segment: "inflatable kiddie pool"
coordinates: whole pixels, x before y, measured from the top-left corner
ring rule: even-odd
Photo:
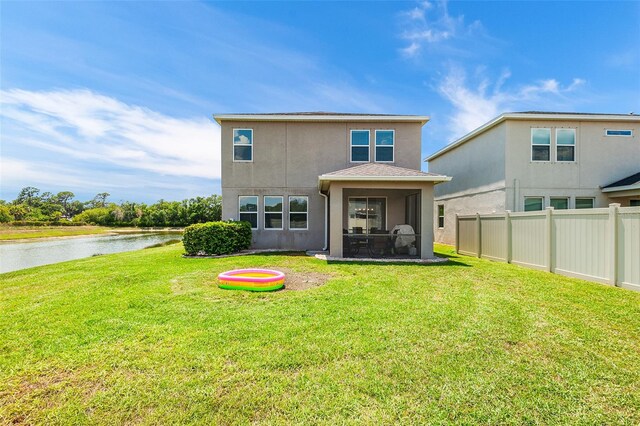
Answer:
[[[282,288],[284,285],[285,274],[279,271],[264,269],[241,269],[237,270],[227,271],[218,275],[219,287],[225,289],[259,291],[273,291]]]

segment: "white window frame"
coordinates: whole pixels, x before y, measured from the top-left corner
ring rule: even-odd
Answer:
[[[570,209],[570,204],[569,206],[570,201],[570,197],[564,196],[550,196],[549,199],[549,206],[552,207],[552,200],[566,200],[567,209]],[[557,209],[560,210],[565,210],[563,209]]]
[[[543,208],[540,210],[528,210],[531,211],[544,211],[545,207],[545,197],[543,196],[524,196],[523,199],[523,212],[527,212],[526,207],[526,200],[531,198],[540,199],[542,202],[541,207]]]
[[[395,133],[395,129],[376,129],[375,131],[374,148],[374,161],[377,163],[394,163],[395,161],[395,140],[396,142]],[[393,144],[391,145],[392,151],[392,160],[390,161],[379,161],[377,158],[377,136],[378,132],[390,132],[388,131],[392,132],[393,136]],[[382,147],[390,147],[387,145],[379,145]]]
[[[263,229],[268,231],[277,230],[284,230],[284,197],[280,195],[264,195],[263,198],[263,218],[264,222]],[[282,224],[280,228],[267,228],[267,224],[266,215],[269,214],[277,214],[281,214],[281,224]],[[277,212],[267,211],[266,198],[281,198],[281,211]]]
[[[438,229],[443,229],[445,226],[445,205],[443,204],[438,204],[437,206],[438,210],[437,213],[438,225]],[[442,218],[442,226],[440,226],[440,218]],[[440,209],[442,206],[442,215],[440,215]]]
[[[530,161],[538,163],[547,163],[551,162],[552,145],[551,128],[543,127],[531,127],[530,136]],[[549,130],[549,144],[534,144],[533,139],[533,130]],[[549,160],[534,160],[533,155],[533,146],[544,146],[549,148]]]
[[[593,205],[589,208],[595,208],[595,197],[575,197],[574,202],[574,208],[577,209],[578,209],[577,205],[577,201],[580,200],[591,200],[592,204]],[[582,209],[586,209],[584,206],[583,208],[579,208]]]
[[[555,132],[555,161],[559,163],[577,163],[577,130],[574,128],[556,128],[554,134]],[[558,129],[563,131],[568,130],[572,130],[574,135],[573,141],[574,141],[573,145],[558,144]],[[573,146],[574,150],[574,160],[558,160],[558,147],[562,146]]]
[[[371,147],[371,131],[368,129],[350,129],[350,152],[349,154],[351,163],[370,163],[371,151],[370,153]],[[368,136],[368,144],[366,145],[367,151],[367,161],[353,161],[353,147],[365,148],[365,145],[353,145],[353,132],[367,132]]]
[[[608,137],[633,137],[633,129],[605,129],[605,136]],[[629,132],[629,134],[628,135],[624,134],[609,134],[610,131],[623,132]]]
[[[253,151],[254,133],[252,128],[232,128],[232,158],[233,162],[244,163],[252,163],[254,158]],[[249,146],[251,150],[251,160],[236,160],[235,155],[235,146]],[[236,131],[247,131],[247,130],[251,132],[251,144],[245,144],[235,143],[235,137]]]
[[[259,199],[260,197],[256,195],[239,195],[238,198],[238,220],[241,220],[241,214],[255,214],[256,216],[256,228],[252,228],[250,229],[255,230],[259,229],[259,209],[260,211],[259,203]],[[241,212],[240,209],[240,202],[241,198],[255,198],[256,200],[256,204],[257,210],[254,212]]]
[[[289,219],[288,224],[288,229],[291,231],[304,231],[309,229],[309,196],[305,195],[288,195],[288,215]],[[306,204],[307,208],[306,212],[292,212],[290,209],[291,202],[291,198],[306,198],[307,202]],[[306,214],[306,228],[291,228],[291,214]]]
[[[367,207],[368,205],[368,199],[372,198],[385,199],[385,230],[388,230],[388,198],[387,196],[365,195],[359,196],[355,195],[353,196],[349,196],[348,199],[347,208],[348,210],[349,201],[352,199],[363,199],[361,198],[367,199]],[[369,228],[368,228],[366,229],[365,230],[365,234],[369,234]],[[347,229],[348,227],[348,219],[349,219],[347,214]],[[368,212],[367,214],[367,222],[368,220]]]

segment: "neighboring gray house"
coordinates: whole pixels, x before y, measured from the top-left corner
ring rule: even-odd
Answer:
[[[226,114],[213,116],[221,126],[223,220],[247,220],[253,225],[253,248],[308,250],[329,249],[332,256],[343,257],[343,245],[351,245],[356,237],[364,241],[373,232],[389,232],[398,225],[410,224],[416,235],[416,255],[425,258],[432,257],[433,184],[451,179],[444,176],[421,172],[421,128],[430,118],[423,116],[366,114],[308,113],[286,113],[282,114]]]
[[[640,205],[640,116],[633,114],[592,114],[537,112],[503,114],[426,158],[429,171],[437,174],[445,172],[453,177],[452,181],[437,186],[435,190],[434,223],[436,241],[453,244],[455,240],[455,215],[494,212],[540,210],[550,206],[559,209],[605,207],[614,202],[626,206]]]

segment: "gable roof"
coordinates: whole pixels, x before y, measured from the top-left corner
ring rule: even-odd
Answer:
[[[639,172],[612,183],[601,188],[603,192],[624,191],[625,190],[640,189],[640,172]]]
[[[226,114],[217,114],[212,117],[220,124],[224,121],[262,121],[266,122],[297,121],[320,122],[411,122],[425,124],[431,119],[427,116],[414,115],[379,114],[359,113],[349,113],[327,112],[322,111],[318,112],[296,112],[274,113],[248,113]]]
[[[566,120],[583,121],[607,121],[630,122],[640,122],[640,115],[632,113],[628,114],[612,114],[590,113],[558,112],[524,111],[526,112],[520,112],[504,113],[479,127],[427,157],[424,161],[430,161],[461,145],[507,120],[531,120],[562,121]]]
[[[453,178],[447,176],[433,173],[424,172],[417,170],[377,163],[367,163],[332,172],[323,174],[319,176],[319,185],[321,189],[325,189],[331,181],[381,181],[426,182],[424,181],[437,183],[449,181]]]

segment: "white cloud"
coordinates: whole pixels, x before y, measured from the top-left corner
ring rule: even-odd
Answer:
[[[586,83],[584,79],[576,78],[568,85],[564,86],[555,79],[546,79],[516,88],[504,88],[511,74],[507,69],[503,72],[494,84],[480,73],[479,80],[475,85],[468,82],[466,73],[460,68],[453,68],[437,86],[437,90],[441,96],[452,104],[454,111],[449,123],[451,137],[456,138],[465,134],[504,112],[520,110],[549,110],[549,105],[554,105],[553,110],[571,108],[572,102],[566,95],[573,92]]]
[[[3,144],[48,151],[52,158],[61,158],[60,154],[72,159],[119,167],[133,171],[138,170],[165,175],[216,179],[220,177],[220,128],[207,118],[175,118],[139,106],[126,104],[116,99],[87,90],[30,91],[14,89],[0,92],[3,123],[2,136]],[[3,173],[6,169],[6,159],[2,159]],[[17,167],[10,163],[9,167]]]

